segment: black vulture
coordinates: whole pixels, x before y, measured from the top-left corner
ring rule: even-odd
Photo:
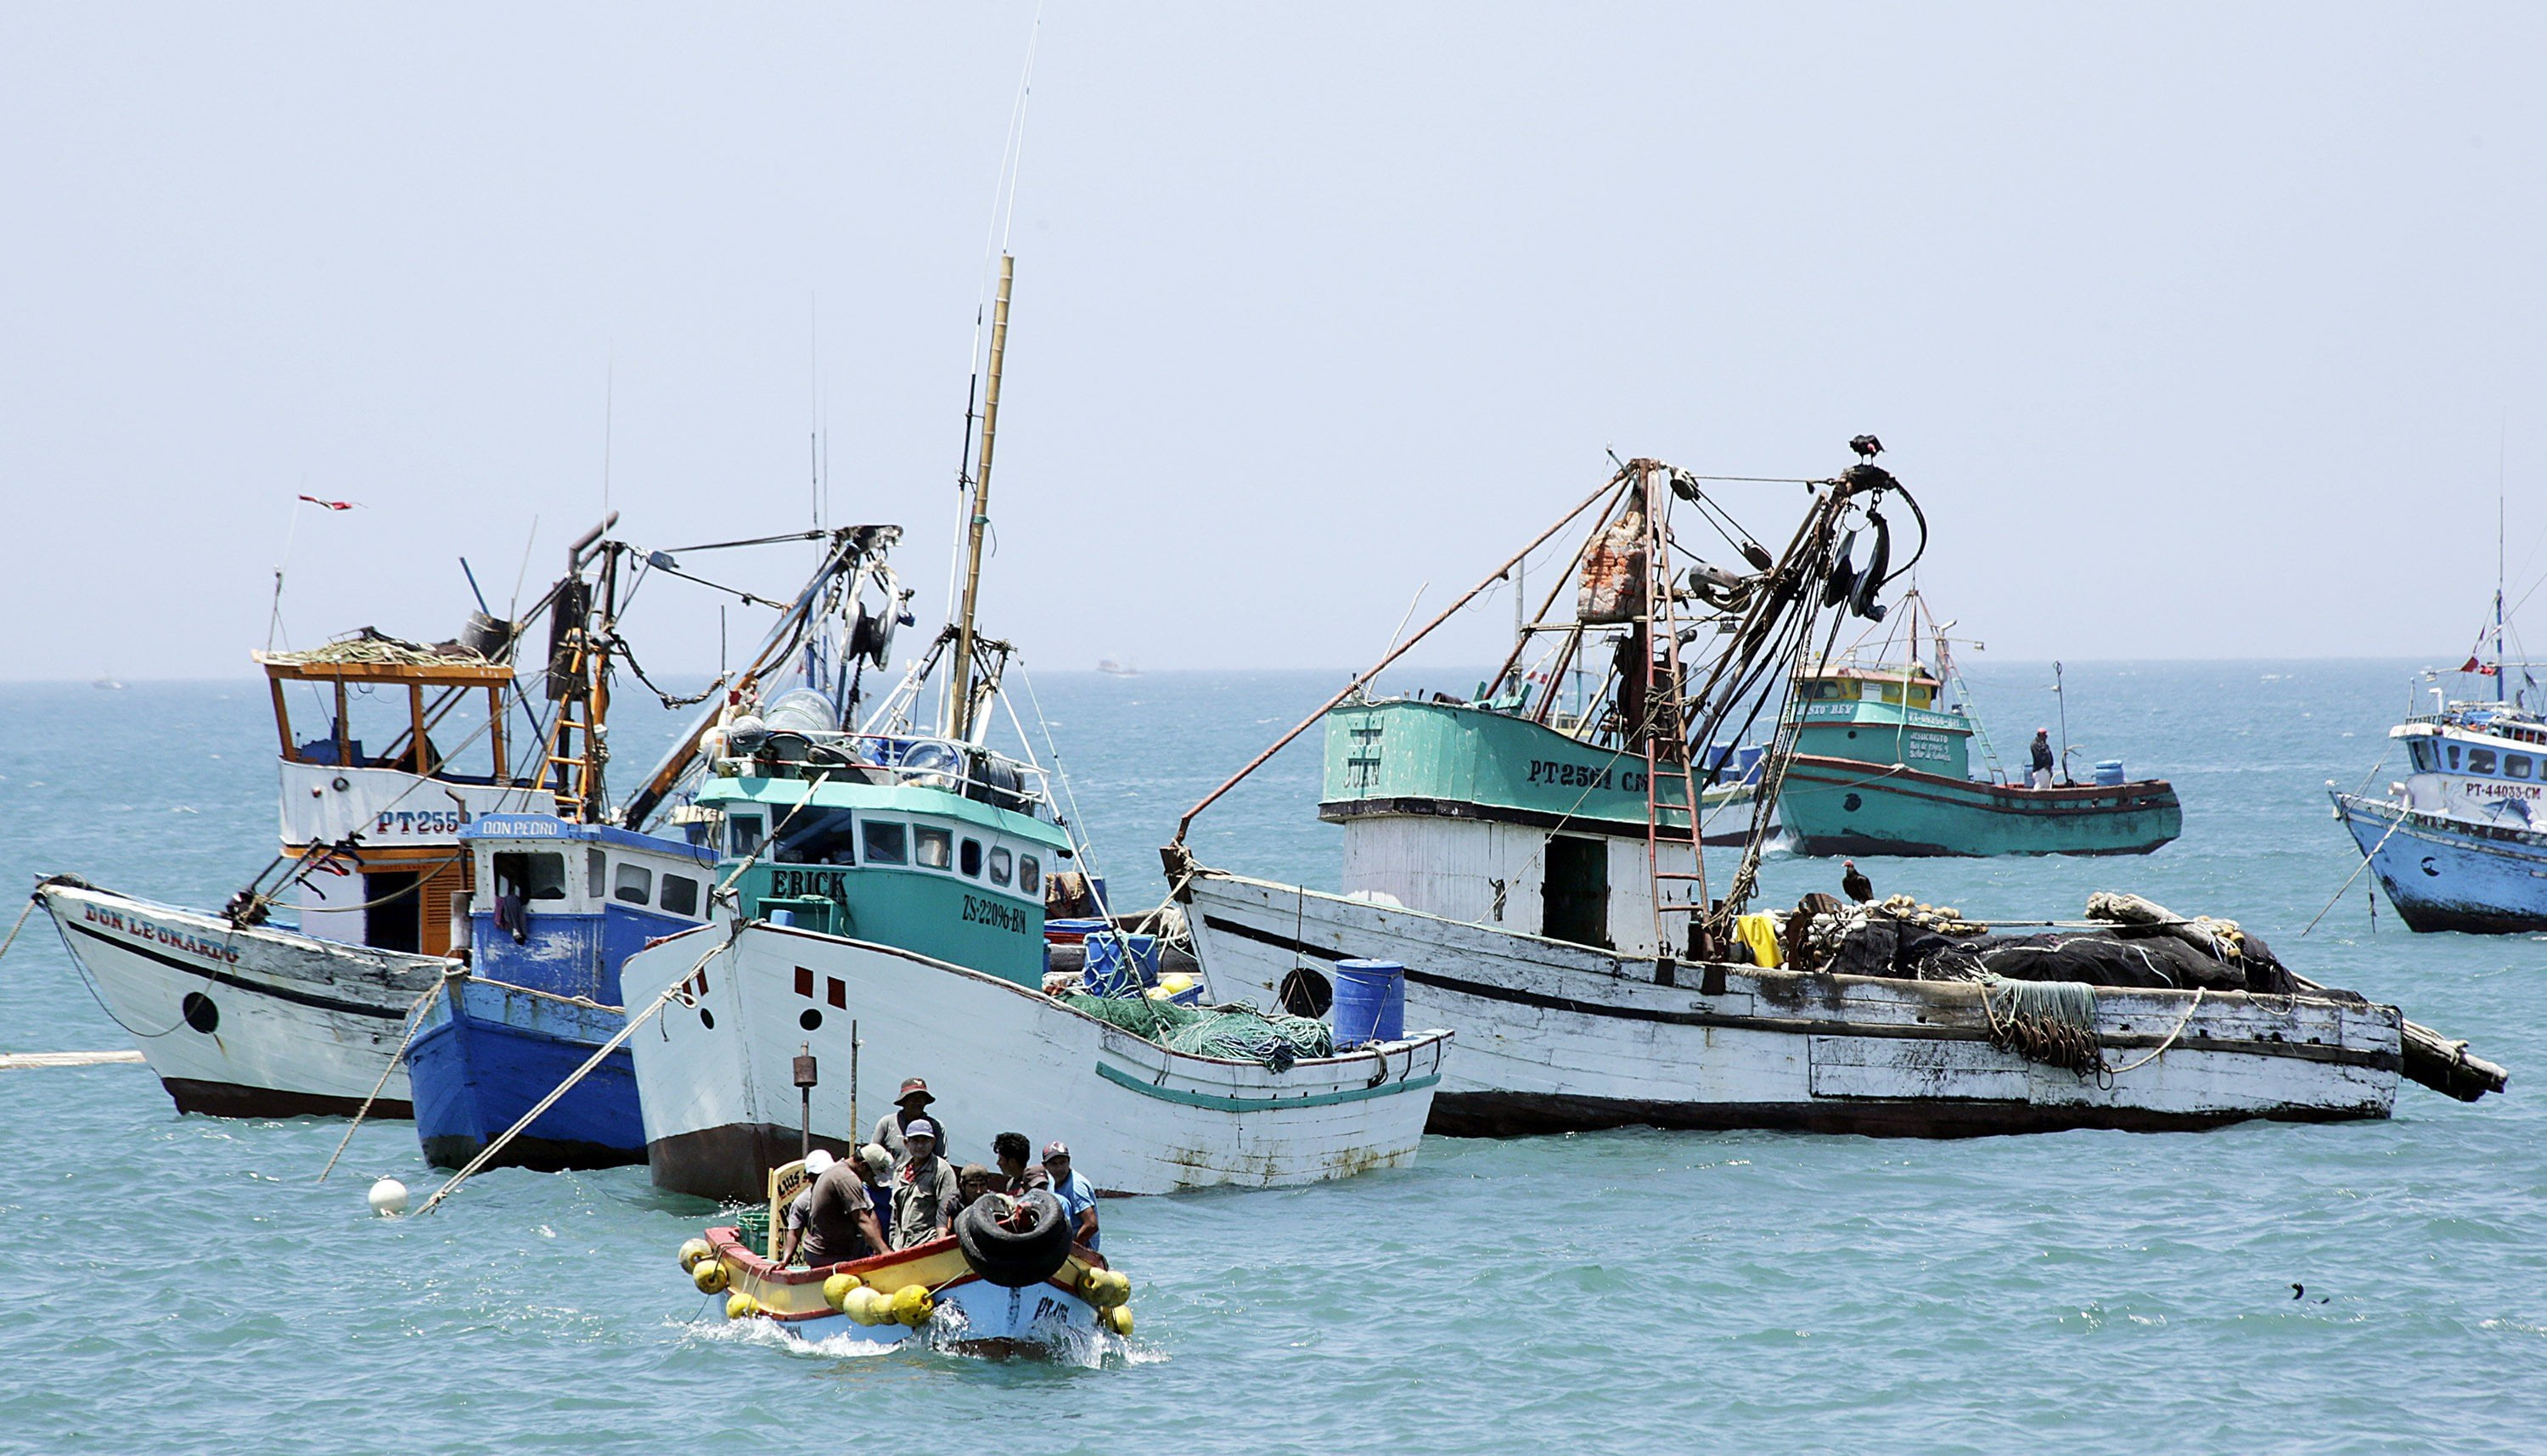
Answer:
[[[1849,440],[1850,448],[1859,456],[1870,461],[1882,452],[1884,447],[1878,438],[1870,434],[1862,434]]]
[[[1842,883],[1843,890],[1852,900],[1859,903],[1870,902],[1874,898],[1874,889],[1870,880],[1856,866],[1852,858],[1843,861],[1844,873]]]

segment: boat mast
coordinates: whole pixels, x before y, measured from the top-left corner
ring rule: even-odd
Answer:
[[[1004,253],[995,307],[979,455],[973,484],[973,508],[969,519],[965,580],[956,632],[956,650],[944,720],[949,737],[968,741],[973,729],[973,654],[981,564],[987,525],[997,421],[1013,272],[1013,256]]]
[[[2505,702],[2504,640],[2504,538],[2505,516],[2503,495],[2499,483],[2498,504],[2498,582],[2495,596],[2496,618],[2494,639],[2498,706]]]

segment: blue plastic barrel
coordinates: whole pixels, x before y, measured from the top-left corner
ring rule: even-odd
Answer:
[[[1336,963],[1332,1014],[1336,1042],[1341,1046],[1356,1046],[1371,1042],[1399,1040],[1404,1035],[1405,972],[1402,964],[1372,960],[1344,960]]]
[[[1159,953],[1155,936],[1118,934],[1110,931],[1091,934],[1085,943],[1083,983],[1091,995],[1115,996],[1135,994],[1158,981]]]
[[[2123,760],[2108,760],[2096,763],[2094,770],[2094,783],[2099,786],[2118,786],[2126,783]]]

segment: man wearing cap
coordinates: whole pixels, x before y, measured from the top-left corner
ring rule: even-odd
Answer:
[[[946,1235],[957,1198],[958,1182],[956,1168],[936,1152],[939,1142],[934,1124],[923,1118],[914,1118],[900,1129],[907,1153],[894,1173],[892,1242],[895,1248],[907,1248]]]
[[[1044,1147],[1041,1162],[1051,1181],[1051,1190],[1062,1205],[1065,1214],[1072,1222],[1074,1242],[1092,1249],[1098,1249],[1098,1223],[1096,1191],[1086,1179],[1072,1171],[1070,1151],[1065,1144],[1055,1141]]]
[[[2039,728],[2031,745],[2031,788],[2046,789],[2052,787],[2056,760],[2054,751],[2049,739],[2049,728]]]
[[[926,1117],[938,1131],[937,1148],[941,1153],[948,1145],[940,1120],[926,1110],[933,1099],[922,1077],[913,1076],[902,1082],[895,1109],[882,1115],[875,1124],[869,1142],[885,1149],[897,1164],[907,1156],[905,1139],[909,1123]]]
[[[892,1219],[893,1157],[883,1147],[870,1143],[858,1150],[857,1168],[872,1203],[874,1214],[880,1228],[890,1228]]]
[[[806,1159],[806,1169],[816,1177],[785,1211],[786,1232],[778,1262],[783,1268],[800,1248],[807,1266],[820,1267],[884,1251],[886,1244],[855,1160],[835,1158],[826,1151],[818,1150]]]

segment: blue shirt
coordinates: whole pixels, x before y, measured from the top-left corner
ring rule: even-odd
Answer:
[[[1097,1194],[1092,1184],[1075,1170],[1065,1179],[1054,1179],[1052,1190],[1073,1229],[1077,1229],[1080,1213],[1096,1206]],[[1091,1235],[1086,1242],[1086,1246],[1095,1249],[1099,1246],[1098,1235]]]

